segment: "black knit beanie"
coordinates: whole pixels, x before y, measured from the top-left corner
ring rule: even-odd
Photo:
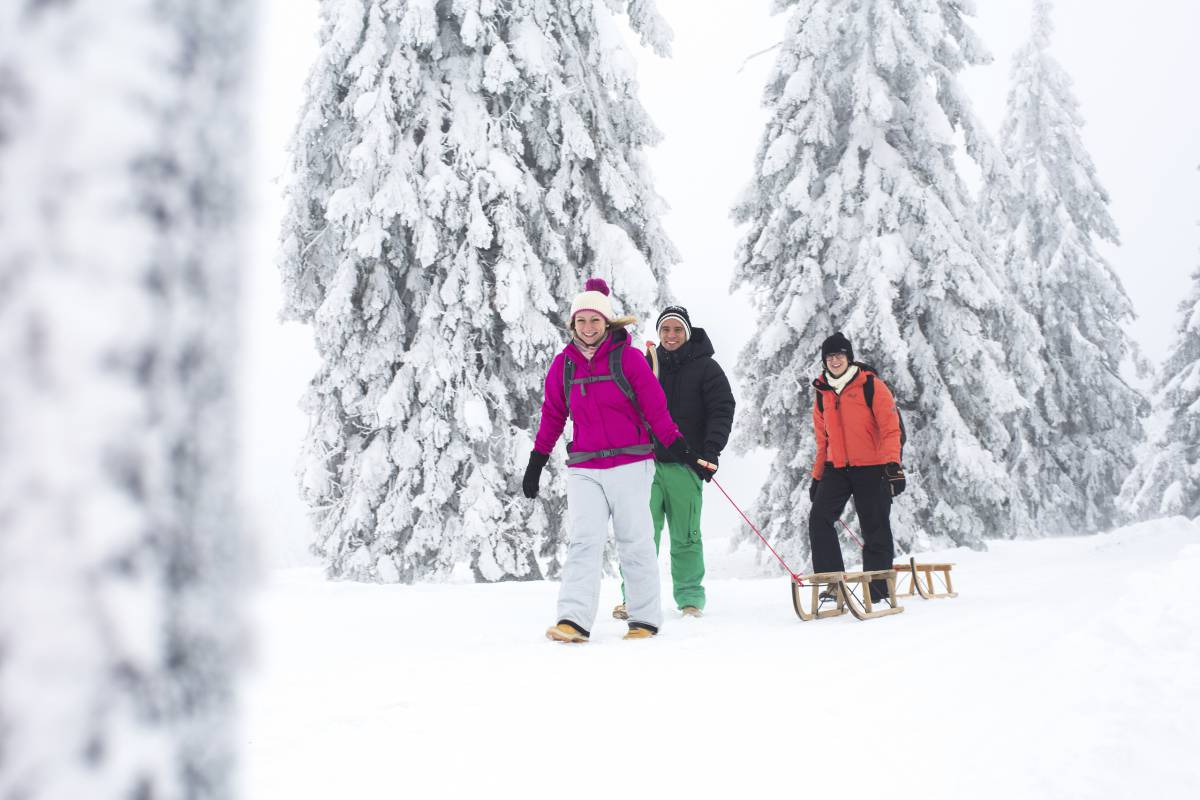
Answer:
[[[822,363],[828,355],[835,353],[845,353],[849,362],[854,362],[854,356],[851,342],[839,331],[829,337],[822,343],[821,350],[821,355]]]
[[[671,319],[675,319],[681,322],[684,326],[687,340],[691,341],[692,335],[692,328],[687,309],[681,306],[669,306],[662,311],[657,320],[655,328],[656,331],[660,329],[664,321]]]

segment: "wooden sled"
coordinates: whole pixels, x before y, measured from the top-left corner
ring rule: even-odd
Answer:
[[[912,596],[915,592],[924,599],[957,598],[957,593],[953,588],[950,573],[954,565],[953,563],[917,563],[914,557],[910,557],[909,563],[895,564],[893,568],[896,572],[908,578],[907,592],[902,593],[906,596]],[[940,591],[936,585],[934,579],[934,572],[941,572],[940,580],[944,587],[945,591]],[[924,579],[923,583],[921,577],[923,573]]]
[[[791,585],[794,609],[801,620],[808,621],[841,615],[846,612],[845,596],[840,589],[844,573],[834,572],[830,573],[818,573],[802,576],[803,586],[793,580]],[[835,587],[836,608],[820,610],[819,594],[827,587]],[[811,601],[808,611],[804,609],[801,597],[811,587]]]
[[[898,604],[896,590],[897,571],[893,569],[849,573],[837,572],[812,574],[799,577],[804,586],[794,581],[791,585],[793,605],[798,616],[803,622],[843,615],[847,610],[858,620],[872,619],[902,612],[904,608]],[[884,579],[887,583],[889,595],[887,600],[879,604],[872,603],[868,586],[871,580]],[[835,591],[835,607],[822,610],[819,596],[825,587],[833,587]],[[810,604],[806,610],[802,597],[811,590]],[[855,586],[862,596],[855,593]],[[883,606],[876,611],[875,605]]]

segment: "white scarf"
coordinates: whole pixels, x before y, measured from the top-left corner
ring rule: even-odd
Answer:
[[[826,369],[825,374],[826,382],[833,388],[836,394],[840,395],[843,390],[853,379],[859,373],[859,368],[855,365],[851,364],[843,374],[839,377],[835,378]]]

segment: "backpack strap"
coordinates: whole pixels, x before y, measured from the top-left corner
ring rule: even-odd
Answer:
[[[652,440],[656,440],[650,425],[641,408],[633,388],[625,375],[622,363],[622,357],[625,345],[612,350],[609,355],[609,371],[612,378],[633,406],[639,417],[644,428]]]
[[[612,377],[624,395],[637,407],[637,401],[632,387],[625,375],[623,370],[622,359],[623,347],[616,347],[609,354],[609,372]]]
[[[621,344],[610,351],[608,358],[609,374],[575,379],[576,363],[567,356],[564,365],[564,396],[568,415],[570,408],[571,386],[580,385],[585,394],[587,384],[609,381],[613,381],[633,406],[646,430],[654,437],[649,424],[637,400],[636,394],[624,372],[622,362],[623,351],[627,344]]]
[[[622,455],[648,455],[654,452],[654,444],[649,443],[622,448],[589,452],[568,452],[567,465],[572,466],[597,458],[604,458]]]
[[[867,372],[863,389],[865,403],[874,418],[873,402],[875,389],[874,380],[874,372]],[[896,412],[900,432],[901,450],[902,455],[907,436],[904,421],[898,405],[896,405]]]
[[[565,404],[568,416],[570,412],[571,392],[571,388],[574,382],[574,377],[576,366],[575,362],[569,357],[564,356],[564,371],[563,373],[564,385],[563,389],[564,393]]]
[[[586,384],[608,381],[613,381],[634,407],[644,427],[651,437],[652,442],[623,448],[591,452],[581,452],[571,451],[568,443],[568,467],[596,458],[624,455],[647,455],[654,452],[654,435],[646,418],[638,402],[633,388],[625,375],[622,363],[622,356],[625,345],[620,345],[609,352],[609,374],[575,379],[575,363],[568,357],[564,365],[564,392],[569,415],[571,387],[578,384],[586,394]]]
[[[657,354],[657,349],[649,340],[646,344],[646,358],[651,367],[653,373],[656,378],[659,377],[659,360]]]

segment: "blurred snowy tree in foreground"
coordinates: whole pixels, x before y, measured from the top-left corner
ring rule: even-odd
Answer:
[[[236,648],[242,635],[235,601],[241,552],[234,494],[233,366],[240,179],[246,120],[241,87],[246,74],[250,3],[117,0],[106,2],[11,0],[0,5],[0,518],[0,798],[224,798],[232,795],[231,709]]]

